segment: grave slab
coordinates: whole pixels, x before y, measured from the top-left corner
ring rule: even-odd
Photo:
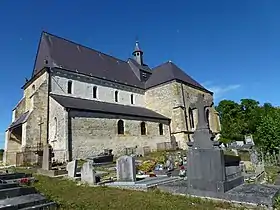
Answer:
[[[219,199],[223,199],[229,201],[233,201],[239,203],[245,203],[255,205],[262,205],[268,207],[272,207],[274,203],[274,199],[279,195],[280,186],[269,185],[253,184],[246,184],[240,185],[224,193],[218,192],[208,191],[194,190],[188,188],[188,184],[183,180],[177,181],[170,183],[158,185],[158,189],[162,191],[167,192],[174,194],[190,195],[209,198]]]
[[[12,207],[17,207],[13,209],[17,209],[29,207],[36,205],[43,204],[47,201],[45,197],[40,194],[28,194],[30,195],[26,195],[0,200],[0,209],[7,209],[10,207],[12,210]]]
[[[30,194],[32,194],[36,193],[36,191],[34,187],[19,187],[18,185],[18,187],[3,189],[0,190],[0,199],[2,199],[14,197]]]
[[[121,188],[128,189],[139,190],[143,190],[145,191],[151,188],[153,188],[161,184],[165,184],[179,180],[181,180],[181,178],[177,177],[169,177],[165,175],[166,176],[153,177],[149,177],[139,181],[131,182],[123,181],[125,182],[118,181],[109,183],[105,183],[105,186]]]

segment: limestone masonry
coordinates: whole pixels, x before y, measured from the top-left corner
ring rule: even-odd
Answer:
[[[152,151],[165,143],[187,150],[187,142],[192,141],[192,136],[197,123],[197,112],[196,108],[190,108],[190,104],[196,103],[199,94],[203,95],[205,100],[213,100],[213,93],[206,89],[181,70],[178,66],[171,62],[166,62],[152,69],[143,62],[143,53],[137,42],[133,53],[133,58],[124,61],[53,35],[43,32],[41,36],[31,80],[26,81],[23,87],[23,97],[13,110],[12,122],[6,131],[4,162],[10,164],[35,163],[39,161],[40,152],[44,145],[48,144],[52,146],[54,154],[53,160],[61,162],[69,161],[75,158],[84,158],[101,153],[105,149],[112,149],[115,155],[124,154],[126,148],[142,149],[147,146]],[[218,114],[212,105],[204,111],[212,132],[216,135],[220,132],[220,124]]]

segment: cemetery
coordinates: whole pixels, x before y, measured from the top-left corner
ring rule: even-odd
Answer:
[[[133,153],[113,158],[112,150],[106,150],[100,155],[83,160],[74,160],[65,164],[59,164],[51,162],[52,150],[50,146],[46,145],[43,150],[43,161],[41,167],[21,167],[3,168],[0,177],[0,209],[40,209],[104,209],[109,206],[113,209],[122,209],[122,205],[131,206],[136,202],[141,201],[141,205],[132,209],[143,209],[143,204],[145,208],[158,209],[163,206],[169,209],[208,209],[241,209],[245,208],[254,209],[269,209],[278,205],[278,197],[280,188],[279,161],[277,154],[264,154],[255,147],[253,140],[247,137],[243,143],[237,142],[227,145],[223,145],[218,141],[214,141],[204,114],[204,109],[209,105],[199,97],[198,110],[198,123],[194,135],[194,141],[189,143],[188,151],[179,150],[159,151],[141,155]]]

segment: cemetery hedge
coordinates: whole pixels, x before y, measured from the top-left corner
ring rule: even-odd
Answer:
[[[48,198],[58,203],[61,209],[69,210],[73,209],[77,210],[82,209],[89,209],[104,210],[111,209],[120,210],[131,209],[136,210],[153,209],[151,210],[164,209],[174,210],[187,209],[202,210],[209,209],[244,209],[244,208],[233,206],[228,203],[216,202],[182,196],[175,196],[167,193],[163,193],[158,191],[144,192],[118,189],[114,188],[100,187],[78,186],[77,183],[61,178],[52,178],[39,175],[35,175],[39,181],[34,184],[37,190],[44,194]]]

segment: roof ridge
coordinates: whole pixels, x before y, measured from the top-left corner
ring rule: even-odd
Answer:
[[[112,58],[119,61],[126,63],[127,63],[126,61],[113,56],[102,52],[98,50],[94,49],[84,45],[68,39],[54,34],[44,31],[43,30],[41,37],[44,34],[55,37],[56,38],[63,40],[72,44],[78,45],[80,47],[85,48],[89,50],[94,51],[96,52]]]
[[[171,62],[169,61],[165,61],[167,62],[162,63],[157,66],[153,67],[152,70],[153,70],[167,64]]]

